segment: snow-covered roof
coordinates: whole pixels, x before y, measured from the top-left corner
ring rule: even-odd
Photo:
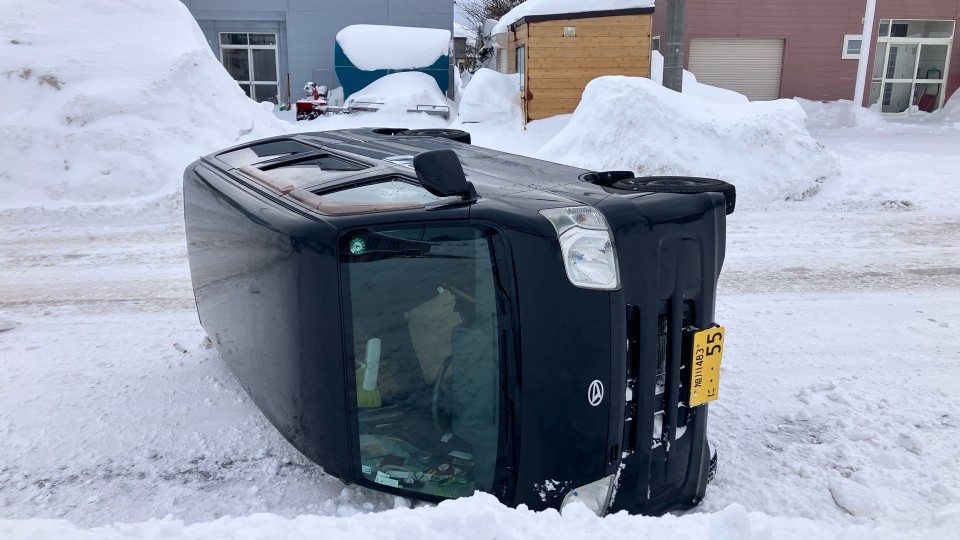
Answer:
[[[458,38],[462,37],[467,39],[467,43],[473,45],[476,40],[476,32],[468,28],[464,25],[458,22],[454,22],[454,37]]]
[[[448,54],[451,32],[442,29],[406,27],[361,24],[346,27],[337,34],[336,41],[353,64],[363,70],[394,69],[412,69],[426,67],[433,64],[442,56]]]
[[[654,0],[528,0],[514,8],[501,18],[492,31],[492,35],[507,31],[510,25],[524,17],[542,15],[579,14],[601,11],[607,11],[640,8],[654,8]]]

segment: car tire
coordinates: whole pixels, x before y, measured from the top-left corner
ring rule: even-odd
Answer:
[[[373,128],[369,130],[374,134],[381,135],[392,136],[397,135],[409,130],[405,128]]]
[[[467,144],[471,144],[471,134],[465,131],[456,129],[442,129],[444,128],[432,129],[428,128],[426,129],[411,129],[395,134],[399,136],[412,136],[435,137],[448,139]]]
[[[630,178],[615,182],[612,186],[617,189],[640,192],[691,194],[711,192],[721,193],[725,197],[726,203],[726,215],[733,214],[736,203],[736,189],[734,185],[717,179],[674,176],[657,176],[653,177]]]

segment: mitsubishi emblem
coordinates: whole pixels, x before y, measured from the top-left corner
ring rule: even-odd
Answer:
[[[588,402],[593,406],[598,406],[602,402],[604,395],[604,389],[601,381],[595,380],[590,383],[588,390]]]

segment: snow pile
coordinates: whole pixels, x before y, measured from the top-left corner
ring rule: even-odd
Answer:
[[[503,74],[490,69],[482,68],[474,73],[468,85],[463,91],[459,106],[459,121],[465,123],[489,122],[493,123],[517,120],[521,118],[520,91],[520,74]]]
[[[932,112],[929,118],[934,121],[946,124],[960,124],[960,88],[947,99],[942,109]]]
[[[721,103],[744,103],[749,101],[747,97],[737,92],[730,90],[709,85],[698,82],[695,75],[687,70],[683,70],[682,93]],[[664,58],[659,51],[652,51],[651,60],[651,79],[658,83],[662,84],[662,78],[664,62]]]
[[[511,25],[522,18],[529,16],[581,13],[638,8],[652,8],[655,0],[591,0],[587,2],[580,0],[527,0],[514,8],[502,17],[492,30],[491,34],[497,34],[507,31]]]
[[[164,220],[178,213],[178,192],[184,167],[198,156],[244,140],[277,134],[285,129],[265,108],[249,100],[218,62],[190,13],[180,1],[129,2],[120,0],[93,0],[82,2],[37,2],[33,0],[5,0],[2,12],[18,16],[0,18],[0,95],[5,105],[0,110],[0,212],[15,209],[22,220],[27,214],[81,205],[68,211],[78,215],[119,212],[121,203],[146,219],[148,205]]]
[[[384,69],[392,70],[421,68],[431,66],[442,56],[448,53],[451,34],[448,30],[438,29],[359,24],[346,27],[337,34],[336,40],[350,61],[358,68],[369,71]]]
[[[740,504],[733,504],[716,513],[658,517],[632,516],[622,513],[600,519],[582,504],[573,504],[562,515],[555,511],[535,512],[525,509],[512,510],[500,505],[492,495],[478,494],[473,497],[442,502],[436,507],[406,508],[399,497],[397,508],[376,514],[364,514],[349,518],[302,515],[290,520],[273,514],[260,513],[244,517],[226,517],[213,521],[188,525],[168,517],[137,524],[115,524],[84,530],[64,520],[35,519],[18,521],[0,519],[0,531],[9,531],[13,538],[99,540],[139,538],[177,538],[185,540],[214,538],[255,539],[272,537],[349,539],[354,538],[375,538],[379,540],[418,538],[453,539],[526,538],[561,540],[581,538],[709,538],[719,540],[760,539],[805,540],[809,538],[858,540],[897,536],[901,538],[944,538],[950,536],[953,514],[960,513],[960,505],[935,516],[921,529],[907,532],[864,526],[834,526],[805,519],[773,517],[757,512],[749,512]]]
[[[380,112],[403,113],[410,109],[414,109],[419,105],[442,106],[446,107],[452,105],[443,94],[433,77],[421,72],[411,71],[390,74],[380,78],[361,90],[349,96],[345,102],[347,106],[361,102],[380,104],[378,108]]]
[[[793,99],[803,108],[807,115],[807,120],[806,124],[808,128],[838,128],[861,127],[879,127],[886,123],[881,113],[875,108],[865,108],[857,105],[851,100],[841,100],[830,102],[813,101],[798,97]]]
[[[804,126],[805,115],[799,105],[791,100],[737,104],[720,104],[675,93],[648,79],[609,75],[590,82],[569,124],[539,151],[535,157],[596,170],[629,169],[643,176],[682,175],[718,178],[737,184],[738,202],[761,204],[779,200],[800,199],[816,193],[825,179],[839,172],[837,158],[811,137]]]

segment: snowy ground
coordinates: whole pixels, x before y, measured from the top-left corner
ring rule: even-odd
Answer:
[[[715,120],[735,109],[667,96],[656,107],[690,109],[670,137],[699,152],[704,137],[727,144],[705,164],[737,180],[743,205],[730,217],[727,258],[720,284],[717,316],[728,336],[720,400],[711,406],[710,434],[720,453],[720,471],[701,506],[682,516],[650,518],[620,514],[601,519],[576,506],[564,514],[504,508],[486,494],[430,506],[340,483],[303,458],[275,432],[244,394],[215,351],[206,347],[194,308],[180,210],[179,175],[189,160],[218,148],[289,130],[317,130],[369,126],[446,127],[443,118],[384,112],[293,122],[293,112],[271,114],[248,100],[220,65],[182,2],[0,0],[0,87],[0,123],[0,538],[414,538],[505,538],[660,537],[721,540],[800,538],[960,538],[960,413],[955,412],[960,362],[960,123],[960,95],[952,97],[953,113],[895,120],[846,104],[801,102],[813,137],[836,155],[836,161],[810,141],[794,103],[770,104],[768,119],[721,131]],[[535,156],[560,132],[575,143],[587,111],[520,126],[512,82],[488,75],[475,77],[462,96],[468,124],[455,119],[449,127],[469,130],[475,144]],[[819,192],[799,202],[751,199],[761,186],[797,174],[817,154],[829,164],[806,178],[824,177]],[[638,150],[638,141],[615,136],[598,151],[556,153],[558,160],[629,156],[630,167],[668,152]],[[627,106],[582,137],[597,137],[641,121],[668,143],[654,113]],[[782,164],[754,175],[741,165],[746,162]],[[697,156],[680,152],[667,165],[684,167]],[[667,92],[645,83],[648,106]],[[798,165],[763,156],[784,153]]]
[[[206,348],[194,309],[180,221],[127,225],[117,221],[50,223],[0,212],[0,329],[0,358],[0,537],[107,538],[167,534],[186,538],[290,536],[409,538],[576,537],[581,535],[698,538],[959,538],[960,522],[960,417],[955,403],[960,377],[960,129],[921,123],[884,123],[860,127],[811,129],[814,136],[839,156],[843,172],[811,199],[739,211],[729,218],[728,254],[720,286],[717,317],[729,330],[720,400],[712,406],[710,433],[720,452],[720,471],[701,506],[683,517],[646,518],[617,515],[601,520],[584,512],[538,514],[504,508],[487,495],[409,510],[409,501],[342,484],[297,454],[256,411],[214,350]],[[562,117],[522,130],[467,124],[477,141],[531,154],[568,121]],[[312,122],[296,129],[327,129],[328,124]],[[368,120],[338,118],[337,125]]]

